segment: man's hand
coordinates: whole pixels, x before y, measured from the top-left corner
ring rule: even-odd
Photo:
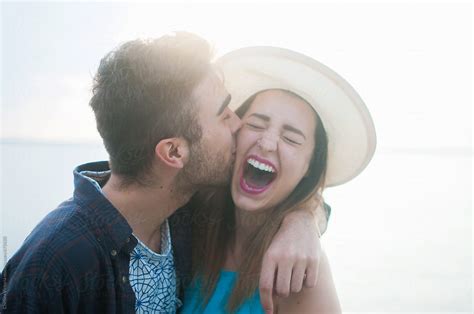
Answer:
[[[315,199],[306,203],[305,208],[291,213],[286,216],[279,230],[273,239],[271,244],[263,258],[262,267],[259,285],[261,303],[266,313],[273,313],[273,295],[274,289],[278,296],[287,297],[290,293],[295,293],[300,292],[303,286],[311,288],[315,287],[318,275],[320,258],[322,252],[319,237],[320,235],[317,218],[319,218],[317,212],[324,210]]]

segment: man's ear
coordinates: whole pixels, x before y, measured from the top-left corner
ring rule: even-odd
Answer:
[[[189,158],[189,147],[188,143],[185,139],[181,138],[170,138],[161,140],[156,146],[155,149],[155,155],[165,164],[170,167],[180,169],[184,167],[187,162]]]

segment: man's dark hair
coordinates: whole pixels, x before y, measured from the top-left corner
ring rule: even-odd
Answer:
[[[98,129],[110,158],[110,165],[113,172],[122,176],[128,184],[134,182],[146,184],[146,175],[153,159],[155,146],[162,139],[182,136],[192,144],[201,138],[202,133],[197,114],[198,109],[192,103],[191,94],[195,86],[201,81],[211,68],[211,49],[208,43],[196,35],[182,32],[172,35],[167,35],[157,39],[129,41],[109,53],[102,59],[94,80],[93,95],[90,104],[95,114]]]

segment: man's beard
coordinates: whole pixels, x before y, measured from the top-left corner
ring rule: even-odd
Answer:
[[[190,148],[190,157],[188,162],[183,169],[181,178],[179,180],[182,185],[194,190],[198,190],[205,187],[211,187],[222,186],[228,184],[232,175],[233,165],[234,160],[228,160],[226,161],[224,153],[220,152],[212,153],[202,140],[197,143],[192,144]]]

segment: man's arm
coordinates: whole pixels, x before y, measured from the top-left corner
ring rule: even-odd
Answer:
[[[45,265],[31,261],[25,260],[15,268],[11,267],[12,265],[7,264],[0,277],[2,281],[2,288],[0,313],[63,313],[67,308],[71,309],[70,304],[66,304],[67,300],[64,295],[72,296],[69,290],[72,287],[68,285],[63,285],[63,280],[60,269],[60,265],[50,269],[46,274],[45,269]]]
[[[325,232],[331,208],[323,202],[321,197],[318,195],[305,203],[303,208],[287,215],[264,256],[262,266],[259,285],[260,297],[264,310],[268,313],[273,313],[273,292],[276,291],[277,295],[285,297],[292,293],[296,293],[300,292],[303,286],[310,288],[315,287],[317,281],[321,254],[320,235]]]

